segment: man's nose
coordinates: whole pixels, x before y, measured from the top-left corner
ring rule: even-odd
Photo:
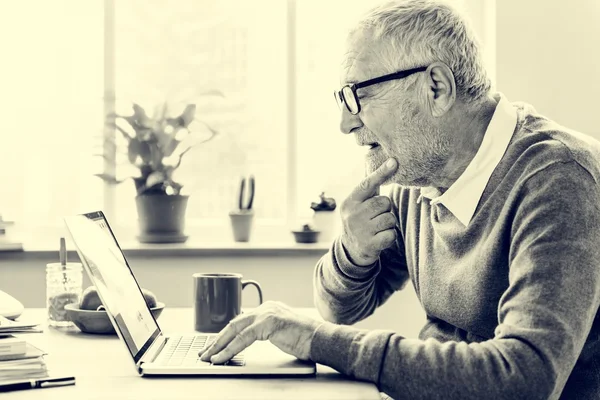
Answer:
[[[340,131],[345,134],[350,134],[354,129],[359,128],[363,126],[362,122],[358,115],[354,115],[350,113],[346,107],[342,107],[341,114]]]

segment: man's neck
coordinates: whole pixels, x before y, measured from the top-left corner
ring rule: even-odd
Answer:
[[[498,103],[493,97],[489,97],[483,102],[478,104],[476,108],[472,106],[462,103],[455,108],[451,117],[449,126],[453,128],[453,132],[449,132],[453,145],[450,151],[450,158],[432,186],[436,187],[443,193],[457,180],[467,167],[476,154],[480,146]]]

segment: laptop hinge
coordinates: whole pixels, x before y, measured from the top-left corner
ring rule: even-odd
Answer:
[[[165,345],[168,339],[161,332],[150,346],[148,349],[140,359],[137,364],[138,369],[144,363],[150,363],[154,361],[158,355]]]

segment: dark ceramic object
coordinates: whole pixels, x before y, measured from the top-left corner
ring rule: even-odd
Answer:
[[[297,243],[315,243],[318,241],[319,231],[308,231],[303,230],[299,231],[292,231],[293,234]]]
[[[242,290],[249,285],[255,286],[258,292],[259,301],[258,305],[262,304],[263,298],[261,285],[256,281],[252,280],[244,280],[241,274],[231,273],[197,273],[193,275],[194,286],[193,290],[194,300],[194,327],[196,331],[203,332],[217,333],[223,329],[230,321],[241,313],[242,299]]]
[[[188,195],[173,195],[152,194],[136,196],[136,204],[138,215],[138,220],[140,233],[138,240],[144,243],[176,243],[185,242],[188,237],[184,235],[185,223],[185,218],[188,199]]]

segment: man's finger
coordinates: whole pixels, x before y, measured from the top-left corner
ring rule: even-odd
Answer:
[[[252,324],[239,333],[225,348],[211,357],[210,361],[215,364],[220,364],[225,363],[256,341],[258,338],[257,324]]]
[[[388,248],[394,243],[396,239],[398,234],[397,229],[393,228],[378,232],[374,235],[376,246],[381,250]]]
[[[351,198],[358,201],[363,201],[377,194],[381,185],[396,171],[398,165],[395,159],[391,158],[374,171],[365,177],[353,190],[350,195]]]
[[[384,231],[390,229],[395,229],[397,222],[393,213],[389,212],[386,212],[379,215],[372,219],[372,224],[373,234]]]
[[[209,361],[211,357],[219,352],[224,348],[241,332],[248,326],[251,324],[254,318],[250,313],[242,316],[241,315],[225,327],[218,335],[210,347],[200,350],[199,355],[202,361]]]

